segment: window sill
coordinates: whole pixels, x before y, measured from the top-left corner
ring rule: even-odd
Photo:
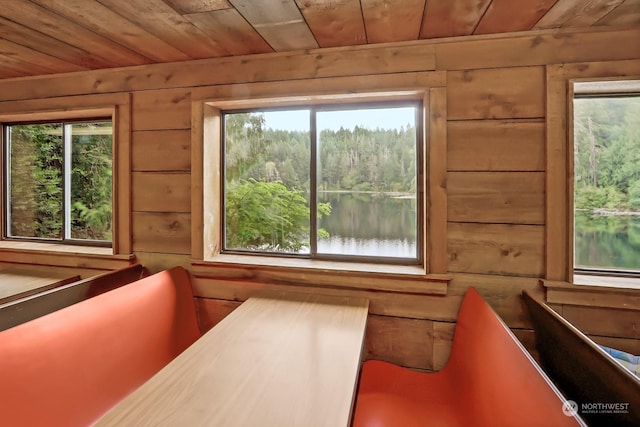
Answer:
[[[431,295],[446,295],[450,276],[443,274],[427,274],[421,266],[407,266],[341,262],[299,259],[224,254],[204,261],[198,260],[192,261],[192,272],[197,277],[230,280],[245,280],[266,283],[336,288],[369,291],[377,291]]]
[[[615,277],[595,276],[575,275],[573,283],[544,280],[540,280],[546,291],[546,299],[547,303],[611,308],[622,309],[640,310],[640,279]]]
[[[0,262],[68,266],[80,266],[90,268],[103,268],[107,269],[118,268],[129,265],[131,260],[136,259],[133,254],[114,255],[111,247],[82,246],[76,245],[66,245],[50,243],[11,241],[0,241]]]

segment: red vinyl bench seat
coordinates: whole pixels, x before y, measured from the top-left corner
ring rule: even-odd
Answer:
[[[585,425],[580,418],[563,413],[564,398],[508,328],[474,288],[469,288],[460,309],[453,340],[451,355],[445,367],[441,371],[433,373],[419,372],[381,361],[370,360],[363,364],[354,415],[353,427],[421,427],[436,426],[469,427],[562,427]]]

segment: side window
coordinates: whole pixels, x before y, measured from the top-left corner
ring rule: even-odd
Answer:
[[[68,122],[62,121],[42,123],[17,123],[4,125],[4,211],[3,238],[8,239],[104,245],[110,245],[112,238],[112,195],[113,129],[111,119],[98,119]]]
[[[342,259],[397,263],[421,263],[421,198],[423,193],[419,181],[422,151],[421,134],[421,104],[417,102],[340,106],[312,106],[302,108],[226,111],[223,115],[223,252],[255,253],[338,260]]]
[[[589,86],[576,84],[573,103],[574,161],[574,271],[579,274],[602,274],[607,275],[640,273],[640,195],[640,93],[598,93]]]

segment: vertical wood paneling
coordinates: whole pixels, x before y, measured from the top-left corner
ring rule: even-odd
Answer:
[[[492,120],[473,121],[452,121],[448,122],[447,139],[447,158],[449,171],[545,171],[545,126],[544,121]]]
[[[428,187],[425,213],[427,211],[427,249],[426,258],[430,273],[445,273],[447,269],[446,245],[447,237],[446,233],[447,211],[447,176],[446,172],[447,158],[447,101],[445,88],[434,88],[429,91],[428,100],[428,120],[425,120],[425,124],[428,128],[428,136],[427,141],[428,150],[424,154],[427,159]]]
[[[523,67],[521,68],[508,68],[456,71],[448,73],[447,94],[448,120],[475,119],[532,118],[544,117],[544,87],[544,67]]]

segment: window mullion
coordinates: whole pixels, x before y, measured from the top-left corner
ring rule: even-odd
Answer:
[[[317,181],[318,165],[317,161],[318,157],[318,147],[316,121],[316,108],[310,108],[310,147],[311,151],[310,156],[310,195],[309,199],[310,217],[310,255],[313,259],[317,254]]]
[[[64,239],[66,240],[71,239],[71,185],[72,163],[72,124],[64,124],[63,131],[63,145],[64,143],[63,152],[63,167],[64,171],[63,178],[64,192],[63,190],[64,199],[63,203],[64,217],[63,223],[64,231]]]

